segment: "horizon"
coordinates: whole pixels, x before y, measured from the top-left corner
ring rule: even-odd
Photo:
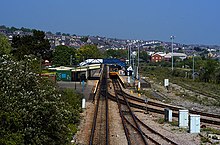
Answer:
[[[2,25],[9,27],[21,28],[22,27],[41,30],[46,32],[50,31],[54,33],[59,32],[79,35],[82,36],[98,36],[110,38],[137,40],[157,40],[166,42],[170,42],[170,35],[176,35],[174,42],[188,45],[192,44],[197,45],[220,45],[220,40],[219,38],[220,30],[218,26],[219,21],[218,16],[220,12],[218,8],[220,1],[216,0],[209,2],[205,0],[199,0],[191,1],[189,0],[178,2],[172,0],[168,1],[159,0],[151,1],[147,1],[139,0],[135,2],[131,1],[119,1],[113,0],[109,2],[100,0],[92,1],[77,1],[65,0],[61,2],[57,0],[49,0],[45,2],[42,0],[31,2],[27,0],[23,0],[19,1],[6,1],[2,2],[3,7],[0,10],[0,16]],[[9,10],[7,6],[11,6]]]
[[[150,39],[146,40],[142,39],[129,39],[123,38],[109,37],[96,35],[92,35],[91,36],[96,37],[98,37],[96,36],[103,37],[111,39],[127,40],[132,40],[147,41],[158,41],[167,42],[171,43],[171,41],[165,41],[157,39]],[[198,45],[213,46],[220,46],[220,45],[214,44],[187,44],[178,42],[174,42],[174,43],[186,45]],[[24,27],[22,28],[26,28],[32,30],[38,30],[42,31],[46,33],[47,32],[51,32],[51,33],[56,35],[55,33],[57,32],[46,31],[48,30],[43,30],[35,28],[30,28]],[[85,37],[90,36],[91,35],[89,35],[83,35],[77,34],[73,34],[66,32],[65,34],[75,35],[78,36],[83,36]],[[10,27],[8,28],[14,27],[18,29],[21,29],[22,27],[18,28],[20,27],[11,26],[7,26],[3,24],[0,25],[1,26]],[[65,32],[61,32],[61,36],[63,33]]]

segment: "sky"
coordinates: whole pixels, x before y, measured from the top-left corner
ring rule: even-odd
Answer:
[[[129,39],[154,40],[169,41],[171,35],[175,36],[174,42],[186,44],[197,44],[220,45],[220,0],[1,0],[0,17],[0,25],[12,26],[20,28],[23,27],[46,31],[67,33],[81,35],[100,36],[112,38]]]

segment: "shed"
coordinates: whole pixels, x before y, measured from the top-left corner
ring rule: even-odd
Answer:
[[[57,81],[71,81],[72,77],[72,71],[71,73],[72,68],[68,67],[60,66],[61,67],[57,67],[56,70]]]

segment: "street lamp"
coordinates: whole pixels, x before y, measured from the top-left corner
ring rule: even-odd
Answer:
[[[170,39],[172,40],[172,44],[171,49],[172,47],[172,72],[173,70],[173,41],[175,37],[176,36],[171,36]]]
[[[194,62],[195,64],[194,58],[195,54],[193,54],[193,82],[195,79],[195,71],[194,73],[195,69],[195,65]]]
[[[137,72],[138,86],[138,92],[140,89],[140,83],[139,70],[139,62],[140,48],[140,44],[138,42],[138,61]]]
[[[77,67],[76,58],[77,54],[75,53],[74,61],[75,65],[75,70],[74,74],[75,80],[75,89],[76,91],[76,86],[77,74]]]
[[[139,69],[139,50],[140,52],[139,47],[139,43],[138,46],[138,60],[137,69],[137,73],[136,77],[139,81],[139,71],[138,73]]]
[[[128,58],[127,61],[128,59],[127,63],[129,67],[130,65],[130,61],[129,57],[130,53],[129,52],[129,48],[130,48],[128,44],[127,48],[128,46],[127,50],[128,48]]]

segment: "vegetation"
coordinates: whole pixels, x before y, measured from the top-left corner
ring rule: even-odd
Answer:
[[[4,36],[0,34],[0,56],[5,55],[3,54],[7,54],[8,55],[11,51],[12,49],[10,43],[9,43],[7,38]]]
[[[117,59],[123,58],[127,58],[127,50],[121,50],[123,49],[117,50],[110,49],[106,50],[104,54],[105,58],[119,58]]]
[[[33,36],[28,35],[26,36],[20,37],[22,36],[14,36],[12,42],[12,46],[14,49],[13,53],[14,57],[20,60],[24,59],[25,54],[26,55],[30,55],[31,54],[36,56],[41,57],[44,59],[48,59],[49,60],[51,59],[51,55],[50,44],[48,40],[44,39],[45,35],[43,31],[33,30]]]
[[[212,128],[202,128],[201,131],[204,131],[209,133],[214,134],[220,135],[220,130]]]
[[[5,29],[7,31],[12,33],[12,32],[20,30],[24,32],[31,32],[34,30],[27,28],[22,27],[19,29],[20,28],[11,27],[7,27],[3,25],[2,26],[1,24],[0,29]]]
[[[144,51],[140,51],[140,59],[144,60],[145,62],[149,62],[150,60],[150,55],[146,54],[148,53]]]
[[[25,57],[25,59],[21,61],[16,61],[5,55],[0,58],[0,111],[0,117],[1,121],[0,128],[0,144],[6,145],[11,144],[68,144],[72,136],[76,131],[76,127],[79,120],[79,113],[81,110],[80,106],[81,100],[80,102],[81,96],[70,90],[65,90],[60,92],[53,83],[48,80],[43,79],[36,74],[32,68],[33,60],[29,57]]]
[[[168,123],[173,126],[178,126],[178,124],[179,126],[178,121],[173,121]]]
[[[165,123],[165,119],[164,118],[160,118],[155,121],[160,124],[164,124]]]
[[[80,40],[83,42],[87,42],[88,38],[87,35],[86,37],[82,37]]]
[[[53,65],[58,66],[64,66],[71,65],[70,63],[72,62],[75,56],[76,50],[73,48],[66,46],[57,46],[53,52],[53,58],[52,56],[53,64]]]
[[[183,66],[188,66],[188,68],[184,67],[175,67],[173,71],[168,67],[165,63],[169,64],[171,62],[164,62],[153,64],[151,63],[147,65],[142,65],[141,70],[143,74],[149,77],[155,81],[161,84],[163,84],[163,80],[165,79],[169,79],[172,83],[176,83],[181,86],[190,90],[193,90],[200,93],[210,96],[212,96],[211,99],[206,97],[201,98],[198,96],[187,95],[186,93],[182,94],[186,99],[190,99],[191,101],[200,103],[205,105],[209,105],[220,106],[220,104],[218,100],[220,95],[219,86],[220,77],[219,73],[220,73],[219,69],[220,65],[218,61],[209,59],[203,59],[197,58],[196,67],[195,66],[197,74],[196,76],[195,74],[195,81],[192,80],[192,70],[190,65],[186,65],[190,62],[192,62],[191,59],[186,60],[182,62],[176,62],[176,65]]]
[[[96,59],[98,58],[102,58],[103,56],[99,49],[98,49],[96,45],[83,45],[85,46],[80,47],[78,51],[77,50],[77,54],[76,56],[78,61],[80,62],[87,59],[92,58]]]

